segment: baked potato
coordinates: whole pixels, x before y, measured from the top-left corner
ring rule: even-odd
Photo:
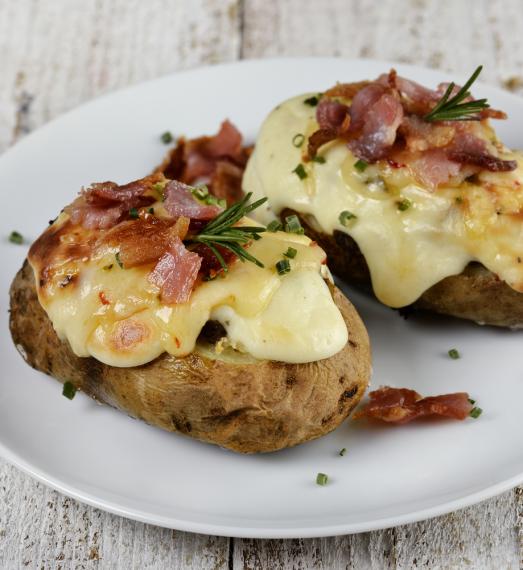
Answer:
[[[322,250],[302,234],[268,232],[240,214],[249,210],[247,200],[224,211],[214,197],[158,174],[121,186],[108,182],[91,185],[56,218],[31,247],[27,259],[11,286],[10,327],[15,346],[29,365],[149,424],[243,453],[275,451],[319,437],[338,427],[363,396],[370,376],[370,348],[366,330],[354,307],[331,282]]]
[[[331,269],[347,282],[373,292],[380,302],[393,308],[411,307],[475,321],[482,324],[516,328],[523,327],[523,153],[507,149],[497,137],[488,120],[506,118],[506,114],[463,94],[461,107],[448,98],[459,91],[442,84],[434,91],[399,76],[393,70],[373,81],[337,85],[322,94],[304,94],[277,105],[263,124],[242,180],[244,191],[269,198],[268,206],[260,217],[266,224],[275,215],[284,223],[286,215],[298,215],[307,234],[327,252]],[[437,105],[444,94],[453,106],[451,119]]]

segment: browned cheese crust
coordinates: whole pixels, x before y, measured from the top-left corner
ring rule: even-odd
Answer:
[[[411,307],[417,309],[429,311],[473,321],[483,324],[506,327],[523,327],[523,294],[516,291],[479,263],[470,263],[461,274],[447,277],[427,290]],[[295,214],[299,217],[307,235],[318,243],[327,254],[329,266],[334,273],[349,283],[370,292],[372,288],[371,279],[366,261],[357,244],[350,236],[337,230],[331,235],[320,232],[313,228],[306,217],[290,209],[282,211],[282,217]]]
[[[11,289],[10,328],[15,345],[28,363],[34,368],[54,377],[62,382],[69,381],[88,395],[155,426],[244,453],[273,451],[298,444],[321,436],[335,429],[349,414],[364,394],[370,376],[370,350],[367,332],[355,309],[337,288],[333,288],[333,297],[345,320],[349,331],[349,341],[343,350],[328,359],[306,364],[260,361],[254,363],[230,362],[204,357],[195,352],[184,358],[176,358],[166,353],[146,365],[127,368],[119,368],[106,365],[93,358],[82,358],[75,355],[67,343],[58,338],[47,315],[38,301],[32,270],[27,261],[14,279]]]

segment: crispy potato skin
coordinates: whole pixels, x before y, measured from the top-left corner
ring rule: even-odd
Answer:
[[[516,291],[479,263],[470,263],[461,274],[447,277],[427,290],[411,307],[469,320],[482,324],[505,327],[519,328],[523,327],[523,294]],[[370,292],[372,291],[371,280],[367,264],[356,242],[348,235],[337,230],[331,235],[317,231],[308,222],[306,217],[290,209],[282,211],[282,217],[295,214],[299,217],[307,235],[318,243],[327,252],[329,268],[347,282]]]
[[[290,364],[279,362],[233,363],[203,357],[196,352],[178,359],[166,353],[146,365],[128,368],[111,367],[91,358],[76,357],[67,343],[58,338],[47,315],[37,299],[33,272],[27,261],[16,276],[11,287],[10,329],[15,344],[29,365],[63,382],[69,381],[95,399],[108,404],[150,424],[173,432],[177,432],[239,452],[245,453],[274,451],[319,437],[336,428],[349,414],[364,394],[370,376],[370,350],[367,332],[355,309],[337,288],[333,288],[333,297],[343,315],[349,329],[349,341],[343,350],[329,359],[307,364]]]

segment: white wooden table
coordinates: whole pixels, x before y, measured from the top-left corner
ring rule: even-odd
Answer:
[[[286,55],[319,55],[378,58],[424,65],[465,74],[482,62],[485,66],[483,80],[523,93],[523,3],[519,0],[326,0],[0,0],[0,152],[6,149],[25,134],[58,115],[99,94],[180,69],[245,58]],[[247,540],[205,536],[163,529],[123,519],[77,502],[47,488],[0,460],[0,569],[35,568],[93,568],[128,569],[175,568],[216,569],[307,568],[335,569],[348,568],[442,568],[513,569],[523,567],[523,487],[477,506],[422,523],[358,535],[309,540]]]

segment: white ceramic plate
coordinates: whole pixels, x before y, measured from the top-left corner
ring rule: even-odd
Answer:
[[[523,385],[522,334],[438,318],[405,321],[395,312],[349,290],[368,327],[374,351],[373,387],[383,384],[411,387],[426,395],[467,390],[485,410],[480,419],[461,422],[418,423],[399,428],[344,425],[323,439],[285,451],[263,456],[242,456],[153,428],[80,395],[71,402],[61,396],[61,385],[28,367],[13,348],[7,328],[8,288],[26,253],[26,247],[9,244],[6,237],[15,228],[31,241],[84,184],[109,179],[122,182],[141,177],[160,161],[166,149],[159,141],[159,134],[167,129],[192,136],[214,132],[222,119],[229,116],[252,141],[265,114],[281,100],[299,92],[321,90],[340,80],[371,78],[388,69],[388,63],[332,59],[258,60],[197,70],[162,78],[103,97],[68,113],[23,140],[0,158],[0,189],[3,205],[0,221],[1,285],[0,451],[5,458],[43,482],[82,501],[134,519],[194,532],[251,537],[304,537],[342,534],[386,527],[434,516],[486,499],[523,481],[523,453],[521,449]],[[475,92],[509,113],[510,120],[497,126],[509,146],[523,146],[518,120],[523,110],[523,101],[499,90],[478,85]],[[449,78],[440,73],[398,64],[398,72],[431,86]],[[323,488],[315,484],[316,473],[327,472],[331,481]],[[450,360],[446,350],[455,347],[463,354],[461,360]],[[345,446],[348,451],[343,458],[337,452]]]

